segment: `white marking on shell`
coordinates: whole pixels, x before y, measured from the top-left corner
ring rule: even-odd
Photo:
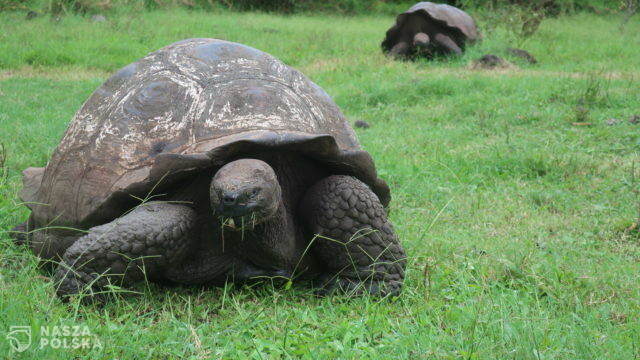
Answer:
[[[192,108],[196,105],[199,94],[202,89],[199,84],[192,80],[158,66],[150,66],[151,70],[146,70],[137,76],[139,80],[118,102],[115,109],[119,116],[113,116],[105,119],[103,126],[96,140],[96,150],[113,151],[118,148],[119,163],[124,169],[141,166],[140,150],[147,154],[156,141],[169,141],[173,138],[185,133],[191,139],[191,130],[192,120],[190,116],[193,112]],[[154,79],[176,85],[179,90],[166,95],[180,97],[167,99],[172,102],[163,112],[147,118],[143,112],[141,118],[134,114],[129,114],[124,107]],[[187,108],[176,113],[176,110],[185,105]],[[162,69],[156,73],[152,71]],[[135,125],[139,124],[142,128]]]
[[[280,116],[276,115],[251,114],[249,115],[239,116],[235,116],[232,118],[235,126],[241,129],[269,129],[276,130],[280,129],[284,130],[289,128],[287,120]]]
[[[182,141],[192,144],[173,144],[191,146],[196,139],[195,131],[209,126],[210,137],[229,136],[256,129],[283,130],[312,134],[327,133],[334,135],[339,145],[344,148],[359,148],[355,135],[327,94],[300,73],[267,54],[261,53],[233,59],[220,58],[211,62],[196,61],[189,55],[195,46],[215,42],[219,40],[199,39],[168,46],[137,61],[135,74],[117,87],[99,89],[74,117],[51,161],[55,162],[65,156],[76,156],[65,160],[76,165],[65,167],[73,169],[73,174],[50,170],[63,181],[73,183],[75,191],[96,199],[98,205],[102,196],[108,195],[109,189],[86,187],[77,183],[85,174],[88,181],[98,176],[105,182],[121,178],[117,183],[123,187],[146,178],[150,168],[133,169],[152,164],[153,159],[142,153],[152,149],[154,140],[171,140],[183,135]],[[171,108],[151,114],[143,120],[154,124],[147,127],[138,127],[135,119],[124,117],[123,106],[131,95],[162,75],[181,86],[183,100]],[[230,83],[242,79],[267,84],[259,88],[274,92],[272,106],[262,106],[249,100],[244,105],[229,100]],[[81,168],[87,163],[102,169],[103,173]],[[51,199],[63,203],[65,195],[57,195]],[[229,42],[230,47],[237,46]]]

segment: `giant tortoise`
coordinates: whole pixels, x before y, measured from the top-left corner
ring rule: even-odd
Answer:
[[[417,56],[431,58],[437,55],[460,54],[464,51],[467,42],[473,42],[480,39],[480,34],[473,19],[465,12],[455,7],[445,4],[438,4],[430,2],[418,2],[407,11],[398,15],[395,24],[386,32],[386,36],[381,45],[384,52],[392,56],[411,58]]]
[[[55,263],[56,293],[64,299],[79,292],[101,302],[110,285],[124,286],[145,279],[191,284],[221,284],[228,281],[243,282],[262,277],[306,278],[314,280],[320,294],[343,290],[353,294],[398,295],[404,278],[405,254],[384,211],[390,200],[389,186],[378,177],[371,156],[361,148],[355,134],[336,105],[324,91],[304,75],[263,52],[244,45],[215,39],[189,39],[166,46],[127,66],[106,80],[77,112],[46,167],[25,169],[21,198],[32,211],[28,221],[16,227],[15,239],[27,241],[34,253]]]

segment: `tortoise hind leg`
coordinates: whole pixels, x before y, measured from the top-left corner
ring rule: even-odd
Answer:
[[[32,217],[28,220],[14,227],[9,233],[15,244],[21,246],[28,246],[36,256],[41,258],[40,266],[45,270],[50,271],[54,269],[55,263],[59,262],[67,248],[85,233],[81,230],[54,228],[47,228],[47,227],[36,229]]]
[[[367,292],[373,295],[399,294],[404,276],[406,256],[388,220],[384,209],[377,196],[370,190],[368,186],[355,178],[350,176],[335,175],[325,178],[310,188],[302,202],[302,211],[307,229],[316,235],[311,248],[318,257],[322,259],[327,268],[321,293],[327,293],[338,290],[357,295]]]
[[[39,257],[46,263],[59,262],[63,255],[68,248],[86,232],[78,230],[55,230],[51,231],[45,228],[43,229],[38,229],[29,233],[28,239],[28,243],[35,255]]]
[[[63,298],[86,291],[91,299],[101,301],[105,299],[103,292],[109,284],[126,286],[149,277],[161,276],[164,267],[173,265],[183,259],[195,242],[193,235],[197,218],[195,211],[186,206],[159,202],[151,202],[135,209],[126,215],[109,223],[91,228],[87,234],[83,236],[67,249],[60,264],[55,271],[55,279],[58,284],[57,295]]]

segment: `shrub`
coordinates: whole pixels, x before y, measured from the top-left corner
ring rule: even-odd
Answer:
[[[0,0],[0,11],[4,11],[19,10],[28,9],[29,1],[27,0]]]

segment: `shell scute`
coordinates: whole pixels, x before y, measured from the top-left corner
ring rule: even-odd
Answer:
[[[175,43],[154,52],[116,72],[97,89],[75,115],[41,176],[25,176],[25,187],[21,195],[29,199],[36,226],[61,225],[85,228],[106,222],[128,210],[134,197],[144,197],[160,182],[167,183],[194,170],[224,164],[229,156],[249,143],[258,146],[293,149],[325,163],[337,171],[355,176],[371,186],[385,204],[389,202],[389,191],[384,181],[378,178],[371,158],[360,146],[354,132],[336,105],[324,91],[298,71],[287,66],[272,56],[247,46],[215,39],[191,39]]]

